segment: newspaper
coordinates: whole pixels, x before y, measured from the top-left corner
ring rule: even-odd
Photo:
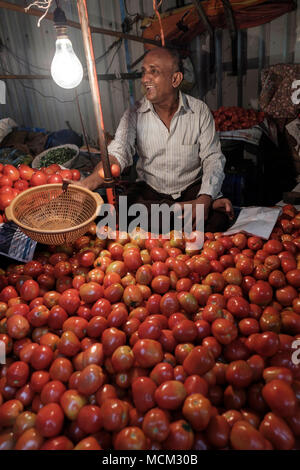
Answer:
[[[242,232],[248,235],[258,236],[264,239],[269,239],[270,236],[279,216],[281,211],[281,207],[269,208],[271,207],[247,207],[242,209],[236,221],[232,227],[228,231],[223,234],[226,235],[231,235]]]
[[[272,126],[266,119],[261,123],[259,124],[247,129],[243,129],[224,131],[219,131],[218,133],[220,140],[240,140],[253,145],[258,146],[263,133],[265,133],[272,142],[278,147],[278,143],[276,127]]]
[[[37,243],[23,233],[19,227],[13,223],[9,222],[0,224],[0,254],[21,262],[26,262],[32,260]]]

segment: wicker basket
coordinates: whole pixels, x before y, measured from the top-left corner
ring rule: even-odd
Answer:
[[[94,193],[82,187],[70,184],[64,192],[61,184],[47,184],[28,189],[19,194],[5,210],[7,219],[18,225],[24,233],[32,239],[43,244],[59,245],[65,243],[71,243],[87,231],[91,223],[98,216],[98,208],[102,205],[104,201],[98,193]]]

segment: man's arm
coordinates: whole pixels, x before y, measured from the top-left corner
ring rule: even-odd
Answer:
[[[99,171],[103,166],[102,161],[100,161],[96,166],[94,169],[92,174],[87,177],[83,180],[78,182],[79,185],[84,187],[92,191],[96,189],[101,186],[102,186],[103,182],[103,180],[99,175]],[[109,157],[110,165],[115,164],[114,163],[119,165],[119,161],[113,155],[109,155]]]
[[[225,175],[224,174],[225,158],[222,153],[219,138],[215,130],[215,126],[213,117],[208,107],[204,104],[204,109],[200,116],[200,135],[199,142],[200,146],[199,153],[199,157],[202,163],[202,170],[203,174],[201,187],[198,196],[203,195],[211,196],[212,200],[216,199],[220,192]]]
[[[133,156],[135,152],[136,130],[136,114],[135,110],[130,109],[126,110],[121,119],[114,138],[112,142],[108,146],[109,160],[111,164],[115,163],[119,165],[121,172],[125,169],[124,168],[131,165],[133,161]],[[79,182],[80,185],[86,187],[87,189],[94,190],[103,184],[103,180],[98,173],[103,166],[101,160],[95,168],[92,174],[83,180]]]

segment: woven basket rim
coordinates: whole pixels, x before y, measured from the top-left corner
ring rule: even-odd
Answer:
[[[17,225],[26,230],[39,234],[47,234],[51,235],[55,234],[68,233],[77,230],[86,225],[90,224],[96,218],[95,213],[88,219],[79,225],[74,226],[67,229],[45,230],[40,230],[36,228],[26,225],[18,221],[14,215],[14,206],[23,198],[25,193],[28,194],[28,193],[39,192],[46,188],[48,189],[52,187],[54,189],[62,188],[62,183],[54,183],[52,184],[40,185],[26,190],[22,192],[14,198],[10,205],[11,215],[11,220]],[[93,198],[96,205],[96,213],[99,200],[102,200],[102,203],[104,203],[103,199],[98,193],[94,193],[84,187],[72,184],[68,184],[68,189],[70,188],[75,189],[75,191],[83,192]]]

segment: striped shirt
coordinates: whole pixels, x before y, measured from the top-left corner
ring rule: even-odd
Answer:
[[[127,109],[122,117],[114,139],[108,146],[108,153],[116,157],[122,170],[133,164],[133,156],[137,153],[139,158],[136,167],[138,177],[137,181],[143,181],[158,192],[170,195],[176,200],[186,188],[198,179],[202,178],[199,194],[206,194],[215,199],[221,195],[220,191],[224,177],[225,158],[221,150],[219,139],[216,133],[213,118],[208,106],[203,102],[179,91],[179,106],[172,119],[169,131],[158,115],[152,104],[145,97],[136,103],[134,107]]]

